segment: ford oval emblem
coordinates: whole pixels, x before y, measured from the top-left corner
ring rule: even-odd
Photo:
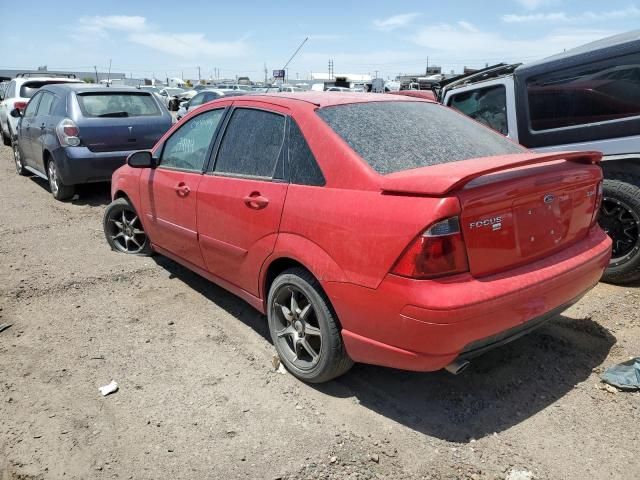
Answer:
[[[545,195],[543,199],[544,203],[548,204],[553,202],[555,198],[554,195],[548,194],[546,195]]]

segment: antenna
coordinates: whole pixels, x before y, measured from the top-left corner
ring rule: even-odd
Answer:
[[[307,36],[301,43],[285,64],[282,69],[286,71],[287,68],[289,64],[301,49],[308,40],[310,38]],[[266,92],[264,93],[268,93],[268,92],[271,87],[268,87]]]

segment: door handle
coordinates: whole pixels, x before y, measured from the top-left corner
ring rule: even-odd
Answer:
[[[189,194],[191,190],[190,189],[186,184],[185,182],[179,182],[174,188],[178,196],[185,197]]]
[[[45,123],[42,123],[40,127],[41,130],[45,130],[46,126]]]
[[[243,200],[247,207],[257,210],[263,209],[268,206],[269,200],[258,192],[254,191],[249,196],[245,196]]]

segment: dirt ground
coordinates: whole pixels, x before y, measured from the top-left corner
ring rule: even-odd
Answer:
[[[81,188],[79,198],[69,203],[55,202],[42,180],[16,176],[9,147],[0,147],[0,322],[13,324],[0,334],[0,480],[67,479],[309,479],[316,478],[339,479],[456,479],[640,479],[640,393],[611,393],[603,389],[598,374],[608,366],[640,354],[640,289],[600,284],[577,305],[538,331],[475,360],[470,368],[457,377],[443,372],[419,374],[361,365],[333,383],[312,387],[274,370],[265,318],[235,297],[165,258],[132,258],[109,251],[100,225],[109,187],[98,185]],[[117,393],[102,398],[97,389],[115,379],[121,387]]]

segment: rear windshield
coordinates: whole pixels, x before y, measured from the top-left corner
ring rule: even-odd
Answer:
[[[316,112],[338,135],[376,171],[381,174],[387,174],[422,167],[479,157],[519,153],[526,151],[523,147],[460,114],[438,104],[423,102],[373,102],[349,104],[321,108]]]
[[[35,94],[37,90],[43,86],[52,84],[61,83],[75,83],[73,82],[63,82],[52,80],[50,81],[34,81],[26,82],[22,85],[20,89],[20,93],[19,97],[24,98],[31,98]]]
[[[134,92],[128,93],[116,92],[112,93],[108,92],[95,92],[78,94],[77,98],[82,112],[85,117],[126,117],[149,116],[160,115],[160,110],[150,94]]]

